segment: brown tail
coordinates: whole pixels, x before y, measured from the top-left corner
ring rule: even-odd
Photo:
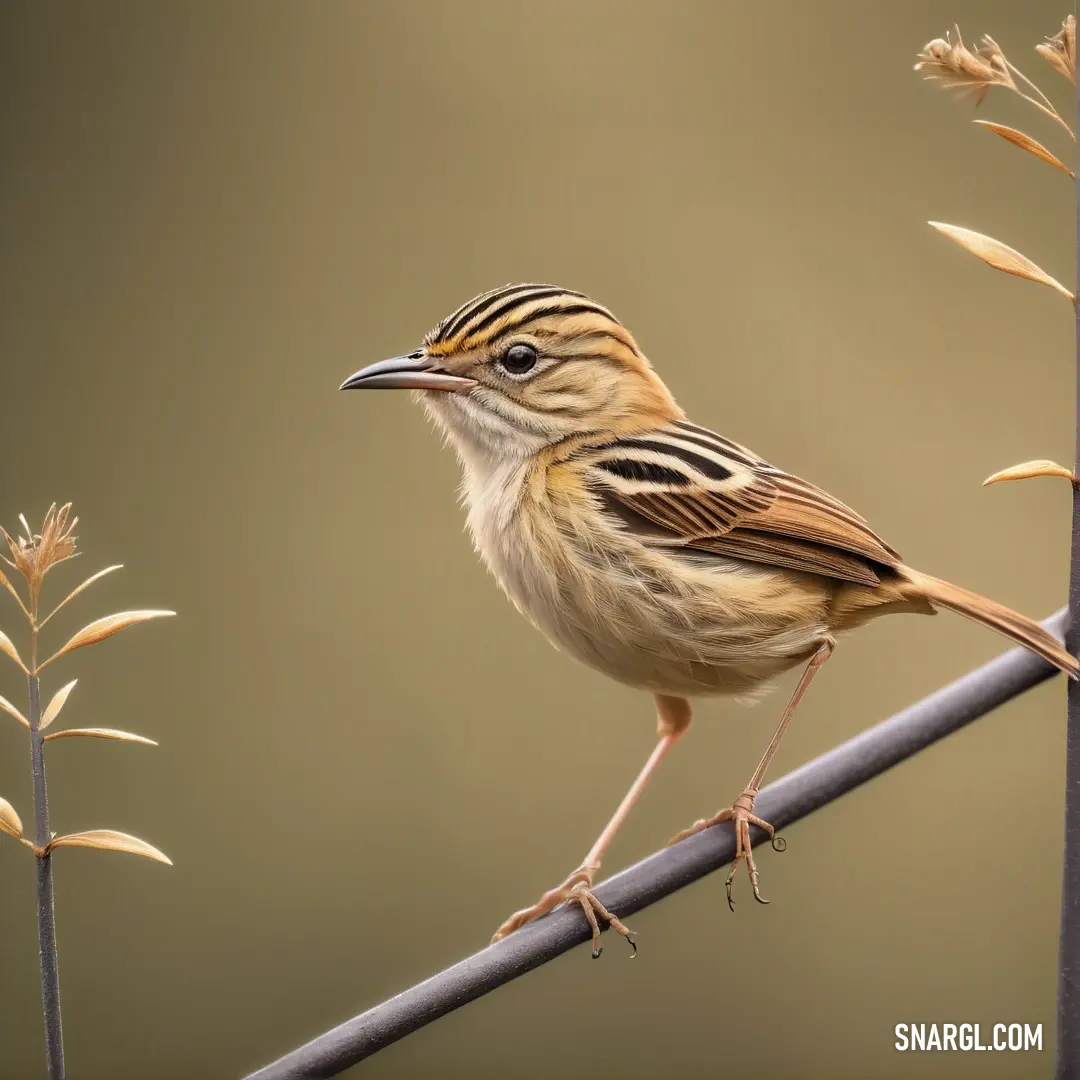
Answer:
[[[1080,662],[1065,650],[1061,643],[1039,624],[990,599],[942,580],[934,578],[905,566],[897,567],[899,574],[917,588],[918,592],[934,605],[954,611],[1002,634],[1042,657],[1050,663],[1073,678],[1080,678]]]

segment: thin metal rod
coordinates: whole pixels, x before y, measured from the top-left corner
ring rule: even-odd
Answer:
[[[1064,851],[1059,946],[1059,966],[1056,1080],[1080,1080],[1080,683],[1073,681],[1069,686],[1067,711]],[[1066,635],[1070,651],[1074,651],[1080,640],[1080,492],[1074,484],[1069,602],[1072,614]],[[1080,307],[1076,307],[1077,403],[1077,449],[1075,470],[1080,475]],[[1077,281],[1080,286],[1080,178],[1076,186],[1076,240],[1078,256]],[[1078,88],[1077,115],[1080,120],[1080,88]]]
[[[493,945],[331,1030],[248,1076],[247,1080],[320,1080],[331,1077],[435,1020],[586,942],[592,936],[581,910],[561,908]],[[1024,649],[1014,649],[776,781],[761,792],[755,809],[778,828],[792,824],[1057,673],[1053,667]],[[631,915],[732,861],[735,851],[734,830],[727,824],[711,828],[657,853],[602,883],[595,891],[599,901],[622,917]],[[1064,608],[1043,624],[1060,636],[1066,619]]]

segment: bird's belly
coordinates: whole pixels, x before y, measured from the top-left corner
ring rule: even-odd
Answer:
[[[499,582],[516,607],[561,651],[621,682],[644,690],[682,695],[752,695],[780,673],[809,658],[828,633],[827,610],[831,598],[826,581],[816,576],[728,560],[711,559],[703,566],[678,562],[670,555],[615,535],[607,546],[578,547],[563,534],[558,543],[510,530],[481,550]]]

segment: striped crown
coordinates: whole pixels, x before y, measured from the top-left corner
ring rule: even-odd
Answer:
[[[460,307],[431,330],[424,339],[425,348],[429,355],[437,356],[485,348],[507,334],[533,329],[544,320],[553,317],[594,316],[598,325],[610,324],[609,333],[637,353],[636,347],[631,336],[611,312],[582,293],[547,284],[531,283],[515,283],[482,293]]]

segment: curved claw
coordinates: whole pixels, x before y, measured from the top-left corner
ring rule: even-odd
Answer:
[[[631,948],[630,960],[635,958],[638,950],[634,934],[626,937],[626,939]],[[593,959],[599,959],[603,951],[603,946],[596,946],[591,953]]]
[[[761,895],[759,884],[759,876],[753,856],[750,835],[750,825],[756,826],[766,833],[774,850],[784,851],[787,845],[785,839],[777,835],[773,826],[768,822],[753,814],[753,798],[756,793],[748,790],[739,798],[743,800],[741,805],[737,802],[730,812],[735,821],[736,850],[730,871],[725,881],[726,896],[729,908],[734,913],[735,907],[732,895],[732,884],[736,876],[740,863],[745,862],[747,872],[755,899],[759,903],[765,905],[771,903]]]
[[[543,894],[537,903],[510,916],[499,928],[492,939],[493,944],[529,923],[563,904],[580,906],[590,927],[592,942],[592,959],[598,959],[602,953],[600,920],[604,921],[608,927],[627,939],[632,949],[631,957],[636,956],[637,948],[633,934],[617,916],[606,908],[591,891],[594,867],[581,867],[572,874],[559,886]]]

